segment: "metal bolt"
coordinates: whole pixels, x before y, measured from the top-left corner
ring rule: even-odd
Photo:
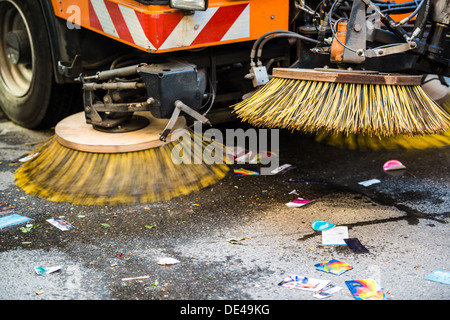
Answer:
[[[194,26],[194,30],[198,30],[199,29],[199,25],[197,24],[195,25]]]
[[[355,23],[353,28],[355,32],[357,32],[361,31],[361,25],[359,23]]]
[[[275,18],[275,16],[273,15],[271,15],[271,19],[274,20]]]

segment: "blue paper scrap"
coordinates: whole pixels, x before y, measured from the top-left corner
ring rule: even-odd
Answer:
[[[32,219],[29,218],[18,214],[10,214],[12,215],[5,216],[0,218],[0,229],[10,226],[15,225],[26,222]]]
[[[316,220],[311,223],[311,227],[315,230],[318,231],[322,231],[330,229],[336,226],[335,225],[335,224],[330,223],[325,221]]]
[[[450,271],[439,270],[435,270],[427,276],[424,278],[427,280],[439,282],[446,284],[450,284]]]

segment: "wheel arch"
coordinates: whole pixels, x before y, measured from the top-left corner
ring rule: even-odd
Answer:
[[[66,21],[55,16],[53,6],[51,0],[38,0],[44,17],[46,29],[48,35],[52,61],[55,82],[60,84],[63,83],[73,82],[73,77],[69,76],[70,73],[63,71],[67,70],[67,66],[63,65],[62,62],[66,62],[72,63],[77,53],[77,46],[79,42],[79,33],[74,30],[70,30],[67,28]]]

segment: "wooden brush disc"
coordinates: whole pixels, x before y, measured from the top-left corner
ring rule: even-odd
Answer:
[[[273,77],[310,81],[332,82],[361,84],[384,85],[420,85],[422,76],[418,75],[414,75],[379,73],[367,71],[352,71],[336,69],[309,69],[287,68],[273,68]]]
[[[164,144],[159,138],[159,134],[163,132],[165,127],[169,120],[167,119],[158,119],[152,116],[150,112],[138,112],[134,114],[145,117],[151,121],[149,125],[142,129],[130,132],[118,133],[101,132],[93,128],[92,125],[86,123],[84,112],[80,112],[64,119],[57,124],[55,128],[55,135],[58,142],[62,145],[69,148],[81,151],[99,153],[117,153],[138,151],[158,147]],[[186,121],[184,117],[179,117],[172,131],[186,127]],[[167,141],[171,142],[172,134],[168,134]]]

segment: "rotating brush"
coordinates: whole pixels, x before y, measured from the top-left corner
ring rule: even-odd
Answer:
[[[238,117],[252,125],[303,131],[309,133],[315,133],[323,130],[328,132],[350,134],[354,133],[379,136],[400,135],[416,135],[433,134],[447,130],[450,123],[450,116],[424,92],[420,86],[421,76],[415,76],[396,74],[384,74],[365,72],[346,72],[323,69],[314,70],[287,68],[274,68],[273,78],[250,97],[232,106]]]
[[[143,129],[132,132],[114,134],[97,131],[90,126],[84,123],[84,113],[79,113],[65,119],[56,126],[54,136],[36,150],[30,152],[30,160],[26,161],[15,173],[16,184],[26,193],[55,202],[66,202],[83,205],[113,205],[135,203],[145,203],[163,201],[191,193],[212,185],[225,177],[230,168],[225,164],[207,164],[203,161],[202,154],[194,151],[195,149],[204,151],[207,145],[202,138],[202,134],[184,128],[185,122],[180,122],[169,137],[172,141],[165,143],[160,142],[158,134],[166,123],[156,118],[150,118],[150,125]],[[174,155],[179,156],[182,161],[174,161]],[[219,150],[224,147],[218,144],[213,146]]]

